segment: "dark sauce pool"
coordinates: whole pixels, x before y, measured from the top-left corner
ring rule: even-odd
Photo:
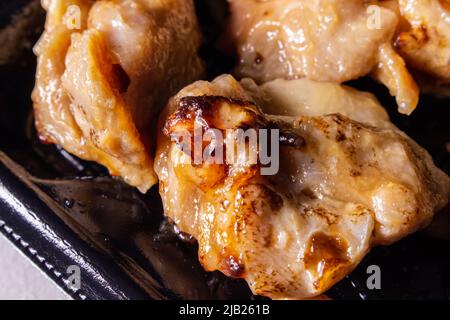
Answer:
[[[245,281],[230,279],[217,272],[211,273],[205,272],[198,262],[196,241],[189,236],[180,232],[175,225],[163,217],[162,205],[156,187],[145,195],[115,179],[108,176],[105,169],[96,164],[82,161],[54,146],[43,145],[37,140],[33,125],[30,94],[34,84],[35,58],[30,48],[40,34],[45,16],[39,9],[28,15],[29,26],[19,35],[28,41],[8,62],[0,66],[0,151],[0,160],[43,199],[56,214],[82,238],[101,253],[112,257],[119,266],[154,299],[264,299],[252,295]],[[450,299],[450,225],[447,229],[434,231],[433,235],[442,234],[447,240],[430,236],[430,232],[420,232],[388,247],[374,248],[354,272],[326,293],[330,298],[339,299]],[[355,87],[375,93],[388,110],[394,123],[428,150],[439,167],[450,173],[450,154],[447,149],[450,142],[450,99],[441,99],[423,95],[419,108],[409,117],[398,115],[395,102],[384,87],[366,79],[350,83]],[[222,55],[214,46],[221,32],[226,14],[226,1],[197,0],[199,17],[207,43],[200,52],[207,62],[209,79],[232,69],[233,59]],[[368,290],[366,284],[368,266],[373,264],[380,266],[382,273],[382,290]],[[20,5],[30,1],[19,1]]]

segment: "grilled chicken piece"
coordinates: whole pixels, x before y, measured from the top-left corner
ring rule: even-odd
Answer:
[[[369,9],[369,4],[378,4],[378,1],[348,0],[269,0],[265,1],[255,0],[229,0],[231,6],[230,35],[237,48],[240,61],[236,73],[240,77],[250,77],[261,83],[280,78],[306,78],[319,81],[340,83],[370,74],[387,86],[392,94],[396,97],[400,112],[410,114],[417,105],[419,92],[416,84],[406,68],[403,59],[392,49],[392,42],[399,20],[397,13],[386,6],[379,6],[379,15]],[[378,21],[380,26],[375,25]]]
[[[359,91],[347,86],[328,83],[318,82],[306,79],[292,80],[286,80],[280,79],[272,81],[260,86],[256,85],[253,80],[246,78],[239,83],[245,90],[246,94],[250,95],[249,100],[254,100],[263,109],[265,114],[284,116],[320,116],[335,113],[339,113],[354,120],[371,125],[375,127],[392,128],[393,126],[385,109],[381,107],[377,99],[370,93]]]
[[[144,192],[157,182],[151,155],[152,135],[151,128],[157,114],[166,103],[168,98],[187,84],[198,79],[204,69],[197,53],[200,42],[200,35],[192,0],[131,0],[109,1],[71,0],[48,0],[42,2],[47,12],[45,31],[35,49],[38,59],[36,82],[33,98],[37,130],[41,139],[46,142],[58,144],[80,158],[98,162],[107,167],[112,175],[121,177],[128,183]]]
[[[425,226],[431,221],[433,214],[447,203],[450,193],[450,179],[434,165],[428,153],[390,123],[382,108],[371,95],[336,85],[317,83],[307,80],[278,80],[259,87],[249,79],[239,83],[230,76],[222,76],[210,83],[202,81],[190,85],[173,98],[161,116],[160,125],[164,130],[159,134],[155,169],[160,180],[160,190],[166,215],[178,224],[181,230],[194,236],[199,242],[199,259],[207,271],[219,270],[228,276],[246,279],[254,293],[272,298],[309,298],[319,295],[352,271],[374,245],[389,244]],[[205,129],[268,128],[280,128],[280,170],[273,176],[263,176],[260,171],[261,165],[244,161],[222,164],[212,163],[192,164],[192,155],[181,149],[180,132],[191,131],[199,124]]]
[[[438,78],[441,82],[450,83],[450,2],[446,0],[399,0],[400,11],[402,15],[410,24],[410,30],[401,33],[396,40],[395,45],[400,53],[410,65],[419,70]]]

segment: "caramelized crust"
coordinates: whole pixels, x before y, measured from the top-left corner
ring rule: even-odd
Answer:
[[[243,87],[230,76],[222,76],[210,83],[201,81],[184,89],[170,102],[160,120],[160,128],[165,128],[159,136],[155,169],[160,180],[160,190],[166,215],[176,222],[181,230],[195,237],[199,244],[199,259],[207,271],[219,270],[230,277],[246,279],[254,293],[278,299],[303,299],[318,296],[353,270],[372,246],[391,243],[425,226],[431,221],[433,214],[447,203],[450,193],[450,179],[435,166],[427,153],[390,123],[379,105],[374,104],[373,97],[337,86],[330,91],[336,93],[333,105],[309,106],[303,110],[328,110],[328,114],[302,115],[302,103],[315,101],[313,92],[302,94],[306,88],[328,92],[329,84],[311,83],[307,80],[278,81],[259,87],[247,80]],[[291,143],[280,144],[280,169],[275,176],[261,176],[261,164],[241,162],[219,164],[207,163],[193,164],[180,146],[176,133],[194,128],[197,123],[204,128],[215,128],[221,130],[241,128],[278,128],[281,132],[280,139]],[[356,121],[337,112],[346,114],[352,105],[372,103],[372,116],[366,123]],[[290,109],[287,97],[293,98],[292,90],[280,91],[283,87],[292,89],[294,85],[298,103],[297,109]],[[283,115],[264,114],[263,110],[277,110],[276,105]],[[270,94],[272,84],[276,87],[277,97]],[[355,113],[355,118],[361,118],[365,110],[361,107],[361,114]]]

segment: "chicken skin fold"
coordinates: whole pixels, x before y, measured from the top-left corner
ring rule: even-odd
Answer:
[[[124,181],[144,192],[157,182],[151,155],[154,134],[151,129],[158,113],[169,97],[186,85],[198,79],[203,71],[203,65],[197,54],[201,38],[192,0],[131,0],[109,1],[71,0],[43,0],[42,3],[47,12],[45,30],[35,49],[38,60],[35,89],[32,96],[37,130],[42,141],[59,145],[71,153],[85,160],[95,161],[107,167],[112,175],[121,177]]]

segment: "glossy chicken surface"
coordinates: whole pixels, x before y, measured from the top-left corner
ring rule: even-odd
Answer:
[[[161,116],[155,169],[160,180],[160,190],[166,214],[184,231],[194,236],[199,242],[199,258],[206,270],[219,270],[228,276],[245,279],[254,293],[276,299],[309,298],[319,295],[352,271],[374,245],[389,244],[425,226],[431,221],[433,214],[447,203],[450,193],[450,178],[436,167],[428,153],[390,123],[385,112],[373,96],[336,85],[319,83],[308,80],[280,80],[259,86],[249,79],[239,83],[230,76],[224,75],[211,82],[200,81],[188,86],[172,99]],[[241,128],[278,128],[280,132],[280,168],[277,174],[264,176],[260,173],[261,164],[242,162],[219,164],[213,163],[193,164],[186,160],[193,156],[180,149],[179,132],[193,129],[195,125],[222,130]]]
[[[129,184],[145,191],[158,181],[153,169],[151,154],[153,132],[152,123],[167,99],[185,85],[199,78],[203,71],[203,64],[196,54],[201,40],[193,3],[189,0],[136,0],[104,1],[76,0],[44,0],[42,3],[47,12],[45,31],[35,49],[38,59],[36,82],[33,98],[37,130],[40,137],[44,142],[57,144],[80,158],[97,162],[107,167],[112,175],[121,177]]]
[[[392,95],[396,97],[400,113],[410,114],[417,105],[419,92],[416,84],[406,68],[404,61],[391,46],[399,21],[398,13],[388,6],[378,6],[374,12],[372,4],[381,4],[376,1],[350,0],[237,0],[229,0],[231,11],[229,30],[230,36],[238,52],[239,64],[236,72],[239,77],[249,77],[261,83],[280,78],[292,79],[297,78],[305,78],[318,81],[341,83],[370,74],[388,87]]]
[[[407,20],[410,25],[407,31],[401,33],[397,38],[395,43],[396,47],[400,53],[412,67],[431,75],[435,77],[441,82],[446,83],[450,83],[450,3],[446,0],[399,0],[399,8],[402,16]]]

